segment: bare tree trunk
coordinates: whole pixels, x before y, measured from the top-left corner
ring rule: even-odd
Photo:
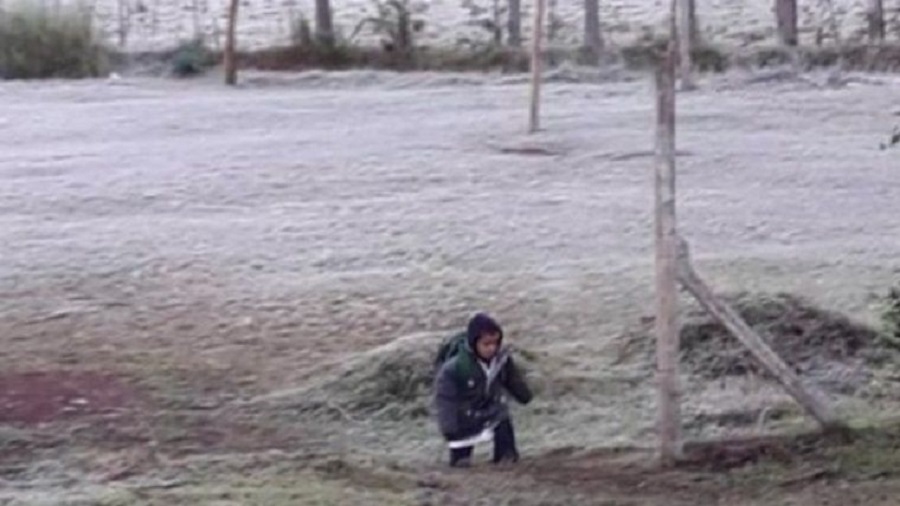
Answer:
[[[223,54],[224,60],[225,84],[233,86],[237,83],[236,39],[236,28],[237,24],[239,0],[230,0],[228,16],[228,21],[225,46]]]
[[[118,0],[117,5],[117,10],[119,27],[118,32],[118,42],[120,48],[125,48],[127,44],[128,35],[130,27],[130,11],[129,7],[124,0]],[[58,13],[60,9],[60,5],[57,1],[56,8],[56,12]]]
[[[601,31],[600,18],[599,0],[584,0],[584,11],[585,15],[584,26],[584,46],[588,51],[592,60],[596,61],[602,53],[604,49],[604,42]]]
[[[668,49],[656,71],[656,108],[657,112],[655,170],[655,254],[656,276],[656,318],[655,322],[658,398],[658,431],[660,439],[660,459],[663,466],[673,466],[681,456],[680,399],[678,376],[679,328],[677,318],[677,242],[675,192],[675,55],[674,40],[670,40]]]
[[[193,26],[193,40],[200,40],[201,34],[201,24],[199,3],[198,0],[192,0],[191,10]]]
[[[777,25],[780,42],[786,46],[797,46],[798,42],[798,19],[797,0],[776,0],[776,11]]]
[[[546,7],[545,0],[534,0],[535,4],[534,15],[534,23],[532,36],[531,67],[531,85],[530,110],[528,132],[533,133],[537,132],[540,127],[540,90],[542,71],[543,38],[545,11]]]
[[[875,43],[883,42],[885,38],[885,30],[884,11],[883,0],[868,0],[868,10],[867,14],[868,22],[868,33],[870,42]]]
[[[700,33],[698,15],[696,5],[696,0],[688,0],[688,6],[690,22],[690,34],[691,46],[694,48],[702,44],[702,38]]]
[[[329,48],[334,46],[335,40],[332,12],[330,0],[315,0],[315,33],[317,42]]]
[[[521,19],[521,0],[508,0],[507,26],[508,36],[508,45],[512,47],[521,47],[522,42]]]
[[[496,48],[502,46],[503,40],[503,30],[501,18],[500,0],[492,0],[492,14],[491,27],[493,34],[493,43]]]
[[[676,7],[677,41],[679,53],[679,76],[681,80],[681,89],[686,91],[691,90],[696,88],[692,72],[693,63],[692,58],[692,35],[695,30],[692,20],[691,13],[691,0],[676,0]]]
[[[549,47],[552,48],[557,39],[560,27],[560,21],[557,16],[558,0],[545,0],[547,3],[547,13],[546,39]],[[551,58],[551,65],[553,64],[553,60]]]

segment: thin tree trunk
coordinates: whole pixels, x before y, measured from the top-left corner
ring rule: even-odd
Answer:
[[[236,85],[237,81],[236,40],[236,28],[237,24],[239,0],[230,0],[228,16],[228,21],[225,46],[223,55],[224,59],[225,81],[226,85]]]
[[[533,133],[537,132],[540,127],[540,90],[542,71],[542,62],[544,22],[546,5],[544,0],[534,0],[535,5],[534,14],[534,23],[532,37],[531,66],[531,85],[530,110],[528,132]]]
[[[335,40],[332,12],[330,0],[315,0],[315,33],[317,42],[329,48],[334,46]]]
[[[191,10],[193,26],[193,40],[200,40],[201,34],[201,25],[199,4],[198,0],[192,0]]]
[[[604,50],[604,42],[601,31],[600,18],[599,0],[584,0],[584,11],[585,15],[584,24],[584,47],[588,50],[592,60],[597,60]]]
[[[675,55],[674,40],[670,40],[669,47],[656,71],[656,109],[657,113],[655,171],[655,254],[656,276],[656,316],[655,325],[658,399],[658,428],[660,448],[660,461],[663,466],[673,466],[681,456],[680,399],[678,376],[679,329],[677,317],[677,252],[675,162]]]
[[[501,19],[500,0],[492,0],[492,21],[493,41],[494,47],[500,47],[503,43],[503,31]]]
[[[546,0],[547,4],[547,11],[546,16],[547,20],[546,31],[546,39],[549,47],[553,47],[557,39],[558,33],[560,27],[557,15],[558,0]],[[551,58],[551,65],[553,65],[553,61]]]
[[[692,58],[693,34],[695,30],[691,13],[691,0],[676,0],[676,13],[677,35],[679,54],[679,76],[681,80],[681,89],[685,91],[695,89],[695,85],[692,72],[693,63]]]
[[[780,42],[786,46],[797,46],[798,42],[798,21],[797,0],[776,0],[776,11],[777,25]]]
[[[695,48],[702,44],[702,38],[700,32],[699,23],[696,5],[696,0],[688,0],[688,4],[690,23],[690,38],[692,47]]]
[[[868,20],[868,33],[870,42],[875,43],[883,42],[885,38],[885,30],[884,11],[883,0],[868,0],[868,10],[867,14]]]
[[[508,36],[508,45],[516,48],[521,47],[522,42],[521,19],[521,0],[508,0],[507,26]]]
[[[119,47],[124,49],[127,45],[127,41],[129,29],[129,14],[128,7],[125,3],[125,0],[118,0],[117,5],[118,23],[119,21],[118,37]],[[60,7],[59,2],[56,3],[56,11],[58,14]]]

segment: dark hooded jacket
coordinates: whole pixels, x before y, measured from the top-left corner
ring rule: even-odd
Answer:
[[[508,350],[502,346],[503,333],[499,325],[487,315],[478,314],[469,322],[465,346],[454,356],[442,365],[436,375],[434,400],[439,429],[447,440],[462,439],[478,433],[487,425],[497,423],[508,418],[509,414],[503,393],[505,391],[521,404],[529,404],[533,395]],[[497,332],[501,338],[499,350],[490,364],[486,364],[477,357],[475,351],[476,340],[485,332]]]

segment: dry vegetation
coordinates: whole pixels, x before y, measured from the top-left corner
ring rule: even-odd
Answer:
[[[109,66],[109,52],[94,29],[92,18],[75,4],[55,9],[44,3],[16,1],[6,5],[0,14],[0,78],[8,79],[61,78],[78,78],[105,75]]]

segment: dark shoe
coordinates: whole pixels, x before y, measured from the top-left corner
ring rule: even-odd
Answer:
[[[513,452],[504,455],[500,457],[493,460],[493,463],[499,465],[512,465],[518,463],[520,457],[517,452]]]
[[[471,458],[465,457],[450,463],[450,466],[454,468],[471,468],[472,464]]]

